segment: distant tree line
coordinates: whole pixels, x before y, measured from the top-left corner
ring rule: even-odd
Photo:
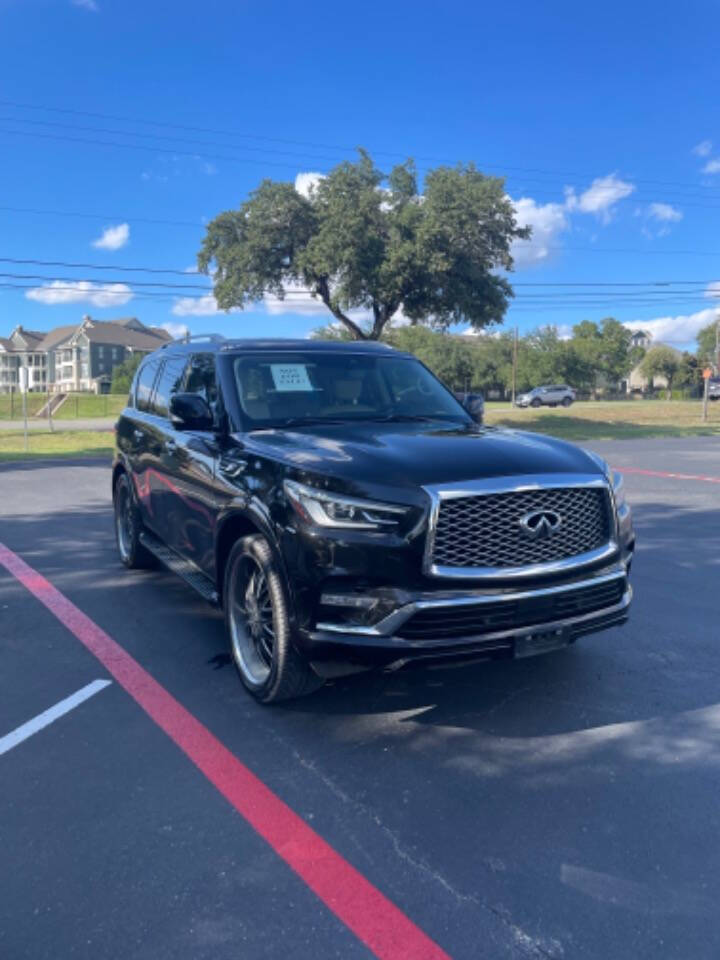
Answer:
[[[663,345],[652,347],[647,351],[632,345],[631,332],[613,317],[598,322],[584,321],[574,326],[570,337],[562,337],[554,325],[538,328],[517,338],[516,392],[521,392],[541,384],[566,383],[588,396],[610,395],[620,392],[624,381],[638,364],[652,386],[653,377],[664,376],[670,387],[700,387],[701,367],[697,356],[687,352],[681,354]],[[512,391],[514,335],[509,330],[493,335],[452,335],[425,327],[408,325],[391,327],[385,331],[382,339],[399,349],[413,353],[447,384],[456,390],[482,390],[485,394],[508,397]],[[350,338],[338,324],[315,331],[314,336],[320,338]]]

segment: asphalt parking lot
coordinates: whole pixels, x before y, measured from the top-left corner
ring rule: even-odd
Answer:
[[[226,652],[221,618],[169,573],[127,571],[120,567],[113,540],[108,467],[96,461],[0,465],[0,543],[7,549],[0,570],[0,953],[2,960],[272,958],[552,958],[715,960],[720,954],[720,832],[717,825],[720,763],[720,446],[713,437],[593,444],[624,475],[638,530],[633,617],[627,626],[581,640],[571,650],[528,660],[362,676],[336,682],[311,698],[270,709],[258,706],[244,693]],[[40,730],[23,726],[82,691]],[[10,555],[30,565],[23,584],[7,570]]]

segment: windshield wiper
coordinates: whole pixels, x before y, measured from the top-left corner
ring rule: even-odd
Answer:
[[[249,432],[251,432],[274,429],[284,429],[289,427],[324,424],[344,424],[350,422],[349,418],[317,417],[292,417],[280,421],[262,424],[251,428]]]
[[[438,414],[434,415],[430,414],[423,415],[399,414],[388,414],[388,415],[369,417],[366,419],[382,422],[423,422],[460,420],[462,418],[449,415]]]

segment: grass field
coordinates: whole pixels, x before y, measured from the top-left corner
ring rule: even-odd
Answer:
[[[96,395],[88,393],[70,394],[54,415],[59,419],[76,419],[100,417],[117,417],[128,401],[126,395]],[[22,420],[22,397],[17,395],[1,394],[0,399],[0,420]],[[28,417],[34,417],[46,402],[47,394],[31,393],[27,394],[28,404]]]
[[[548,434],[571,440],[622,439],[700,435],[720,435],[720,403],[708,403],[708,423],[702,423],[702,401],[645,401],[640,400],[623,402],[578,402],[567,408],[514,408],[508,403],[486,403],[485,421],[488,425],[505,426]]]
[[[109,460],[112,455],[114,442],[114,433],[110,431],[33,431],[29,433],[28,444],[29,451],[25,451],[23,431],[0,431],[0,462],[6,461],[61,457],[104,457]]]

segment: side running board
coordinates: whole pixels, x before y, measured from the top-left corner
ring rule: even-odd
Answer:
[[[219,597],[209,578],[197,568],[195,564],[181,557],[150,532],[143,530],[140,535],[140,543],[168,569],[180,577],[207,601],[214,605],[219,605]]]

